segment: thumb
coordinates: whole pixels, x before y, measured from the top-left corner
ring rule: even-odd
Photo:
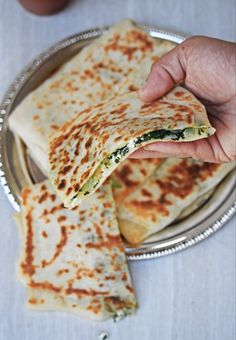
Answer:
[[[184,43],[178,46],[165,55],[152,65],[147,81],[143,88],[140,91],[139,95],[141,100],[148,102],[150,102],[164,95],[172,89],[176,83],[180,83],[184,81],[185,77],[185,66],[186,64],[182,47]]]

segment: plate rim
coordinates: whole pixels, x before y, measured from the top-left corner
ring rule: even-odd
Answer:
[[[0,184],[2,187],[5,194],[15,210],[20,212],[20,205],[18,201],[17,196],[11,184],[10,177],[12,176],[7,164],[5,154],[5,145],[4,130],[11,107],[18,93],[24,84],[28,81],[35,71],[39,68],[51,57],[61,51],[77,43],[98,37],[108,30],[110,26],[99,27],[80,32],[67,37],[57,42],[40,53],[30,62],[26,65],[9,86],[0,104]],[[236,203],[234,200],[221,215],[203,231],[194,233],[194,235],[179,238],[174,244],[163,246],[163,249],[154,250],[150,247],[151,249],[146,248],[145,252],[135,251],[135,248],[127,248],[126,253],[128,260],[148,260],[171,254],[187,248],[196,244],[207,238],[223,227],[236,212]],[[137,23],[137,25],[146,31],[151,36],[158,38],[167,39],[179,44],[185,40],[187,36],[163,29],[159,26],[147,25],[141,25]]]

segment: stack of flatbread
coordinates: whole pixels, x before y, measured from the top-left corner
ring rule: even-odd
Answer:
[[[23,140],[31,156],[42,171],[50,179],[23,189],[22,196],[22,211],[16,218],[22,238],[22,249],[18,265],[20,277],[28,291],[28,304],[35,309],[69,311],[96,319],[117,318],[134,313],[137,305],[120,234],[130,243],[138,244],[194,209],[194,203],[211,194],[215,187],[233,168],[234,164],[213,164],[187,159],[173,159],[159,160],[155,159],[137,160],[128,159],[129,155],[138,148],[156,140],[171,141],[189,141],[205,138],[215,132],[208,120],[205,108],[191,93],[178,85],[164,97],[147,105],[139,99],[137,90],[143,85],[153,62],[172,49],[176,44],[159,39],[153,39],[128,19],[114,26],[69,61],[34,91],[29,94],[15,110],[8,121],[12,131]]]

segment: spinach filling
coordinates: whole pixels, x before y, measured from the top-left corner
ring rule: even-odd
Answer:
[[[137,146],[142,143],[153,139],[159,139],[161,140],[165,138],[166,137],[170,137],[171,140],[175,140],[184,139],[184,132],[186,129],[183,130],[179,129],[172,131],[161,129],[163,130],[152,131],[143,135],[143,136],[136,138],[134,141],[135,146]]]
[[[186,134],[191,131],[192,135],[194,132],[200,135],[206,132],[204,128],[200,129],[186,128],[182,130],[178,129],[172,131],[163,129],[146,133],[140,137],[134,138],[132,145],[127,144],[124,146],[116,150],[103,161],[102,161],[98,167],[95,171],[93,175],[82,187],[82,188],[78,191],[84,195],[89,195],[91,188],[95,189],[98,185],[105,170],[111,168],[114,163],[118,164],[125,155],[130,152],[130,149],[134,149],[144,143],[151,140],[155,141],[156,140],[164,140],[167,136],[168,140],[176,141],[180,140],[184,140],[186,138]],[[76,198],[77,194],[72,198],[72,200]]]
[[[143,135],[143,136],[139,137],[134,140],[134,147],[136,147],[145,142],[151,140],[161,140],[165,138],[165,137],[169,137],[171,140],[175,140],[184,139],[184,133],[185,129],[183,130],[177,129],[179,130],[170,131],[162,129],[163,130],[152,131]],[[104,162],[106,168],[110,168],[110,161],[113,161],[118,164],[123,156],[125,156],[130,150],[130,149],[127,144],[126,145],[119,149],[114,152],[109,156],[107,158]]]
[[[115,163],[119,163],[121,158],[126,155],[129,151],[129,149],[128,145],[125,145],[125,146],[119,149],[114,152],[109,156],[107,158],[108,160],[112,160],[113,159]],[[110,162],[108,162],[104,161],[105,166],[108,168],[109,168]]]

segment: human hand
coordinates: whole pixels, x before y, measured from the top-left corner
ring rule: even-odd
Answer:
[[[150,158],[175,157],[191,157],[199,160],[218,163],[232,161],[236,159],[236,44],[216,39],[198,36],[190,38],[185,41],[153,64],[146,85],[140,90],[140,98],[144,101],[149,102],[164,95],[177,83],[181,83],[201,100],[206,107],[209,119],[216,132],[213,136],[193,142],[157,142],[148,145],[132,154],[131,158]]]

